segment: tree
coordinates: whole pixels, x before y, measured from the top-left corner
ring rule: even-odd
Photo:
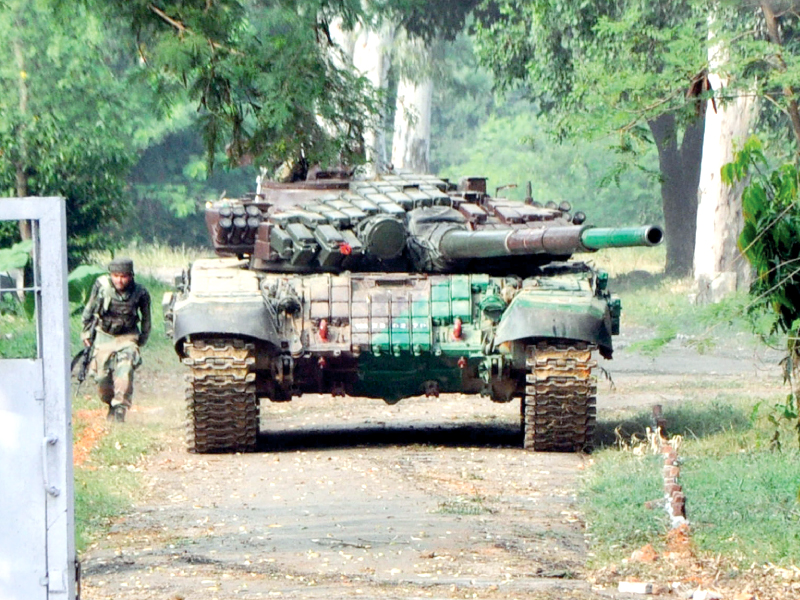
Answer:
[[[352,58],[353,66],[357,73],[363,74],[370,82],[374,89],[384,92],[387,88],[391,58],[391,49],[396,33],[394,27],[388,23],[383,23],[375,27],[365,25],[360,28],[355,39]],[[385,112],[385,106],[382,107],[373,126],[366,129],[364,135],[365,160],[372,174],[383,171],[390,161],[386,151]]]
[[[661,190],[667,242],[667,274],[684,276],[691,271],[696,226],[697,192],[704,121],[703,93],[705,80],[706,5],[692,0],[671,0],[655,3],[633,0],[621,2],[598,1],[581,3],[511,0],[489,0],[478,10],[476,33],[482,63],[491,69],[501,90],[519,88],[551,118],[554,135],[560,139],[584,136],[599,138],[615,135],[617,150],[623,153],[638,152],[645,143],[654,143],[658,149],[661,177]]]
[[[741,200],[742,185],[727,185],[721,178],[721,167],[733,160],[734,151],[742,146],[756,120],[758,101],[754,90],[738,89],[736,76],[731,74],[730,48],[723,31],[723,23],[735,22],[735,15],[726,14],[719,5],[709,11],[708,82],[715,95],[707,102],[700,180],[698,194],[697,229],[698,233],[694,250],[694,276],[699,301],[716,302],[737,289],[749,284],[749,270],[745,261],[741,260],[736,243],[743,224]]]
[[[136,39],[136,50],[154,87],[169,91],[179,86],[198,107],[209,166],[213,168],[218,150],[224,149],[232,166],[250,162],[273,169],[289,158],[311,163],[359,162],[365,121],[377,112],[377,103],[366,79],[335,63],[326,49],[331,45],[330,24],[335,17],[342,18],[345,28],[352,28],[363,14],[360,0],[253,1],[247,0],[169,0],[157,3],[147,0],[84,0],[109,20],[121,20],[129,25]],[[336,128],[326,127],[326,123],[336,123]]]
[[[109,247],[109,240],[101,231],[109,224],[122,218],[126,207],[124,178],[133,158],[129,113],[125,100],[132,95],[111,67],[118,57],[104,43],[107,29],[91,15],[75,8],[67,15],[54,16],[46,0],[14,0],[6,2],[0,12],[0,36],[9,42],[0,48],[0,189],[5,196],[60,195],[67,199],[68,236],[70,262],[74,264],[92,250]],[[8,241],[16,236],[6,228],[3,232]],[[29,231],[23,227],[20,235],[28,237]]]

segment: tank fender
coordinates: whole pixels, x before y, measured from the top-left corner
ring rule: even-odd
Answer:
[[[556,302],[553,297],[538,297],[533,293],[527,293],[523,291],[514,298],[503,314],[495,332],[494,343],[495,347],[506,342],[532,338],[550,338],[573,339],[595,344],[599,347],[603,356],[610,358],[612,347],[611,335],[612,321],[608,304],[605,300],[596,297],[580,298],[570,298],[568,302]]]
[[[184,303],[176,303],[174,311],[173,338],[178,354],[182,355],[182,343],[187,336],[199,334],[254,338],[266,343],[271,351],[278,353],[280,349],[280,336],[277,329],[274,315],[260,296],[254,299],[229,301],[219,299],[197,300]]]

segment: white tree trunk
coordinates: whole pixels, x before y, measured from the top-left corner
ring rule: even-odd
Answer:
[[[398,85],[392,149],[392,163],[395,168],[409,170],[416,173],[428,173],[429,169],[432,95],[433,89],[433,82],[429,75],[423,75],[417,82],[402,76]],[[429,71],[430,55],[426,48],[423,53],[428,62],[422,70],[423,74]]]
[[[339,16],[330,21],[329,30],[330,37],[334,45],[329,48],[330,55],[336,66],[343,69],[348,67],[352,64],[352,60],[357,32],[352,30],[345,30],[343,27],[343,21]]]
[[[737,243],[743,224],[741,197],[743,185],[728,186],[721,181],[720,171],[723,165],[732,161],[734,151],[742,147],[756,116],[757,103],[754,95],[748,94],[721,103],[717,99],[716,112],[710,101],[707,107],[699,190],[699,202],[697,218],[697,233],[694,257],[694,275],[699,302],[716,302],[729,293],[749,283],[749,269],[746,262],[740,258]],[[727,58],[726,51],[717,44],[711,44],[709,48],[709,59],[712,71],[708,76],[716,97],[722,96],[730,81],[718,75],[719,67]]]
[[[357,72],[365,76],[376,90],[386,90],[388,82],[388,73],[390,62],[389,52],[394,38],[394,29],[388,25],[382,25],[378,31],[368,28],[362,29],[355,41],[352,56],[353,65]],[[377,122],[365,131],[364,140],[368,175],[374,175],[384,170],[389,161],[386,150],[386,138],[384,118],[381,113]]]
[[[355,41],[357,33],[343,28],[343,20],[338,17],[331,21],[329,28],[329,33],[332,44],[328,46],[327,51],[329,58],[336,68],[344,70],[351,69]],[[317,123],[331,136],[336,136],[342,133],[338,124],[330,121],[318,113],[316,117]],[[285,178],[291,172],[292,162],[285,162],[279,170],[278,179]]]

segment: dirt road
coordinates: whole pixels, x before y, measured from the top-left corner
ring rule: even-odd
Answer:
[[[154,364],[137,392],[138,409],[131,414],[126,428],[157,418],[169,424],[175,441],[144,465],[148,488],[146,498],[83,556],[83,598],[198,600],[268,598],[598,598],[619,597],[611,591],[593,589],[585,577],[587,547],[576,493],[581,475],[590,467],[590,457],[571,454],[537,454],[519,450],[519,404],[497,405],[483,398],[449,395],[436,399],[411,399],[391,407],[375,400],[310,396],[284,404],[265,403],[262,409],[261,441],[258,453],[242,455],[188,455],[183,450],[179,420],[183,400],[179,375],[160,372]],[[763,358],[734,343],[712,356],[700,356],[674,343],[656,362],[625,351],[630,338],[621,340],[615,362],[600,364],[612,373],[615,388],[600,380],[599,421],[617,409],[710,396],[727,385],[764,394],[780,382],[772,357]]]

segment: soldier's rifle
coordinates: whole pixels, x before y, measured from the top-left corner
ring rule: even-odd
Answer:
[[[96,331],[99,320],[99,315],[95,314],[90,325],[88,340],[90,344],[84,344],[84,346],[75,356],[72,360],[71,369],[73,372],[77,364],[79,366],[76,376],[78,383],[75,393],[77,395],[81,385],[86,378],[91,360],[96,336]]]

